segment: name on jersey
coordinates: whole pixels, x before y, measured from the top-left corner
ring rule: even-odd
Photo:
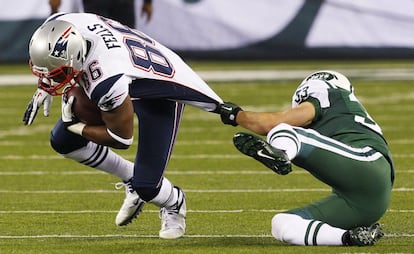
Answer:
[[[107,28],[106,28],[101,24],[92,24],[94,25],[87,26],[88,30],[92,32],[93,32],[101,37],[105,44],[108,49],[116,48],[120,48],[121,46],[111,31]]]

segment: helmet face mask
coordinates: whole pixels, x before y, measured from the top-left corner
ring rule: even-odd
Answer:
[[[36,30],[32,37],[29,45],[30,63],[30,67],[33,74],[39,77],[42,82],[38,82],[40,87],[52,95],[61,95],[60,90],[66,85],[74,86],[79,80],[82,75],[82,67],[85,59],[86,47],[86,43],[79,31],[69,22],[58,20],[53,20],[44,24]]]
[[[77,71],[72,68],[74,67],[65,66],[61,66],[50,71],[39,70],[35,65],[34,67],[30,61],[31,70],[33,74],[39,77],[40,82],[38,83],[39,87],[54,96],[62,95],[61,89],[68,84],[73,87],[79,80],[83,71]]]

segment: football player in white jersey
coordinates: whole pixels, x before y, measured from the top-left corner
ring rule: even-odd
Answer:
[[[354,94],[354,88],[345,76],[335,71],[327,70],[313,73],[303,80],[292,96],[292,108],[283,112],[258,112],[244,111],[234,103],[228,102],[221,105],[221,120],[226,124],[239,125],[259,135],[267,135],[267,142],[255,135],[247,133],[237,133],[232,140],[239,151],[257,160],[277,173],[283,175],[290,173],[292,163],[306,170],[319,180],[332,187],[332,193],[327,197],[301,208],[294,209],[275,215],[272,220],[272,235],[278,240],[297,245],[373,245],[383,234],[377,222],[383,215],[389,205],[394,176],[394,167],[388,146],[382,134],[381,129],[370,116]]]
[[[32,71],[39,79],[39,87],[28,106],[23,119],[26,125],[31,125],[40,106],[44,104],[44,114],[48,115],[52,95],[59,95],[72,86],[81,85],[89,98],[99,107],[105,125],[99,126],[87,125],[74,118],[72,111],[73,97],[62,96],[62,116],[51,132],[51,144],[54,150],[66,157],[114,175],[122,179],[126,188],[126,198],[116,218],[116,224],[121,226],[130,223],[139,213],[146,201],[160,207],[161,223],[160,238],[173,239],[181,237],[185,232],[186,203],[183,190],[170,182],[164,175],[174,144],[184,107],[187,103],[208,112],[218,113],[218,106],[222,100],[179,56],[150,37],[120,23],[97,15],[85,13],[75,13],[69,14],[59,13],[50,17],[34,32],[29,45],[30,63]],[[138,118],[138,150],[134,164],[126,160],[107,147],[126,149],[133,143],[134,113]]]

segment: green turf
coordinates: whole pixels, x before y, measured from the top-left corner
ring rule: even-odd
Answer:
[[[186,237],[176,240],[160,240],[157,236],[160,225],[156,207],[148,204],[139,219],[126,227],[115,227],[114,219],[124,196],[123,190],[115,190],[116,178],[64,159],[54,153],[48,142],[49,131],[60,115],[59,97],[55,99],[51,116],[46,118],[39,114],[32,127],[23,126],[21,119],[27,103],[33,92],[34,86],[0,87],[0,253],[155,253],[373,253],[412,253],[414,248],[414,176],[412,146],[414,142],[413,134],[414,93],[412,81],[362,80],[354,83],[357,95],[364,103],[371,115],[382,127],[395,159],[397,176],[389,210],[380,222],[386,235],[376,246],[359,248],[333,247],[307,247],[291,246],[274,240],[270,234],[270,221],[273,215],[279,211],[301,206],[325,196],[329,193],[329,188],[315,180],[302,169],[294,168],[294,172],[286,176],[275,175],[255,161],[243,156],[232,146],[231,139],[234,133],[243,129],[222,125],[218,116],[206,113],[191,107],[186,108],[173,156],[166,174],[175,184],[179,185],[187,192],[188,212]],[[246,109],[265,110],[280,110],[289,106],[292,93],[300,80],[291,81],[227,83],[212,83],[211,85],[223,99],[237,102]],[[247,68],[268,69],[269,63],[248,64],[244,63],[192,63],[198,69],[223,69]],[[291,62],[284,66],[280,63],[270,63],[274,68],[313,68],[318,64],[305,62],[297,63]],[[27,73],[27,66],[23,65],[0,66],[0,74],[11,73]],[[387,62],[368,62],[355,64],[361,68],[377,66],[387,67]],[[133,148],[119,152],[129,159],[133,159],[137,149]],[[391,62],[390,67],[406,67],[404,62]],[[356,67],[342,62],[333,65]],[[320,65],[327,65],[331,62],[324,62]]]

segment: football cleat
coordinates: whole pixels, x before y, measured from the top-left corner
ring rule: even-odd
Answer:
[[[175,186],[174,188],[178,191],[178,197],[177,201],[173,206],[169,207],[163,207],[160,209],[161,229],[159,232],[159,237],[163,239],[176,239],[181,237],[184,235],[186,227],[186,204],[185,195],[183,191],[179,187]]]
[[[236,148],[242,153],[255,159],[260,162],[273,171],[281,175],[285,175],[292,171],[290,162],[285,152],[281,150],[275,148],[263,140],[259,137],[251,134],[243,133],[236,133],[233,138],[233,142]]]
[[[115,184],[116,189],[119,189],[125,186],[126,196],[123,203],[116,217],[115,221],[116,225],[121,226],[125,226],[132,222],[133,219],[137,218],[139,214],[142,210],[145,203],[145,201],[141,199],[137,193],[132,186],[131,180],[124,182]]]
[[[348,244],[352,246],[370,246],[375,244],[377,240],[384,236],[384,234],[381,229],[379,224],[377,223],[376,223],[368,227],[358,227],[354,229],[347,231],[349,235],[349,242]]]

